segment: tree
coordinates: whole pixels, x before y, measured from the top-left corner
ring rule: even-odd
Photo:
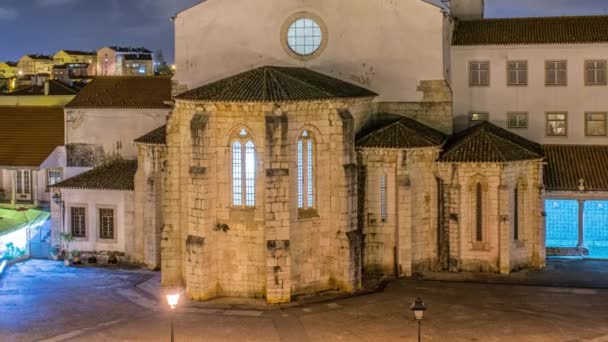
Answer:
[[[164,55],[162,49],[158,49],[155,53],[155,59],[154,63],[155,69],[155,74],[158,75],[172,75],[172,71],[170,67],[167,63],[164,57]]]

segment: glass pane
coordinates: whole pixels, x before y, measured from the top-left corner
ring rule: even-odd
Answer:
[[[313,145],[312,140],[309,139],[307,142],[307,189],[307,202],[308,208],[313,208],[313,184],[314,186],[313,177]]]
[[[578,202],[575,200],[545,200],[546,222],[546,247],[576,247],[578,240]]]
[[[303,208],[304,204],[303,193],[303,180],[304,182],[303,173],[303,145],[302,140],[299,140],[297,147],[297,162],[298,196],[298,208]]]
[[[386,190],[387,192],[386,176],[382,176],[381,179],[380,189],[381,197],[381,218],[384,223],[387,219],[387,198]]]
[[[237,141],[232,144],[232,181],[233,206],[242,206],[242,146],[240,142]]]
[[[287,42],[291,50],[300,55],[310,55],[320,48],[322,32],[319,25],[313,20],[309,18],[302,18],[295,21],[288,30]]]
[[[245,183],[246,189],[246,206],[251,207],[255,205],[255,165],[256,161],[255,154],[255,147],[253,141],[248,141],[245,146],[245,175],[246,179]]]

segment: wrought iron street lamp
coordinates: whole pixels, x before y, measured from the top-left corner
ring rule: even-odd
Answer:
[[[411,311],[413,311],[415,319],[416,319],[418,327],[418,342],[421,342],[421,322],[423,318],[424,312],[427,309],[422,299],[423,298],[418,297],[414,302],[411,307]]]
[[[173,312],[177,306],[179,302],[180,294],[178,293],[174,293],[176,294],[166,294],[167,302],[171,310],[171,342],[174,342],[174,329],[173,316]]]

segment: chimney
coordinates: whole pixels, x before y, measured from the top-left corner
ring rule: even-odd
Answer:
[[[50,85],[49,86],[50,80],[46,80],[44,83],[44,95],[47,96],[49,95],[49,91]]]
[[[463,21],[484,19],[485,0],[450,0],[450,12],[451,16],[457,19]]]

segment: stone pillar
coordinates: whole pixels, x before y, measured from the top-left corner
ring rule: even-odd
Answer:
[[[407,166],[402,166],[402,162],[407,156],[407,152],[405,151],[397,154],[396,163],[397,167],[396,176],[396,192],[397,204],[396,208],[397,212],[397,227],[396,225],[397,237],[396,242],[398,246],[398,257],[399,263],[398,276],[411,276],[413,272],[412,267],[412,205],[411,201],[412,197],[411,192],[410,179],[407,173]]]
[[[266,146],[267,156],[265,164],[266,172],[265,211],[266,261],[266,299],[268,303],[282,303],[291,301],[290,236],[289,178],[288,118],[279,108],[273,112],[266,114]]]
[[[498,200],[499,212],[498,223],[499,245],[499,269],[501,274],[510,274],[510,259],[511,239],[513,226],[512,225],[512,220],[509,215],[511,206],[510,205],[509,193],[510,193],[509,189],[505,184],[498,187]]]
[[[31,173],[31,177],[32,187],[31,185],[32,198],[34,207],[38,207],[38,171],[32,169]]]
[[[584,247],[584,205],[585,201],[579,198],[578,203],[578,239],[577,248]]]
[[[14,208],[15,208],[16,204],[16,194],[17,174],[17,170],[10,170],[11,178],[11,207]]]
[[[449,193],[448,199],[449,203],[449,223],[448,221],[449,229],[449,272],[456,272],[460,271],[461,255],[460,253],[461,249],[460,226],[461,214],[461,186],[458,184],[450,184],[448,189]]]

